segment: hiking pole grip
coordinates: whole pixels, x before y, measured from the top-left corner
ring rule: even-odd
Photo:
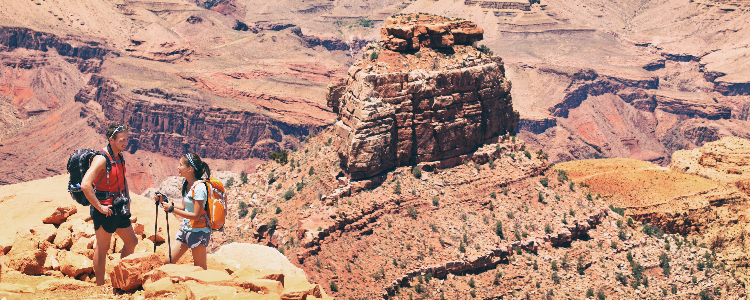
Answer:
[[[166,225],[167,231],[167,235],[168,249],[170,264],[174,263],[172,262],[171,247],[169,229],[169,218],[168,220],[169,213],[165,213],[166,221],[167,227]]]

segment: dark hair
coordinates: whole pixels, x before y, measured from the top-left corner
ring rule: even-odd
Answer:
[[[128,132],[130,128],[128,125],[120,123],[121,122],[114,122],[116,123],[111,123],[108,127],[105,134],[107,139],[112,138],[114,134],[118,133],[123,132]],[[117,130],[119,127],[123,127],[118,130]],[[115,133],[116,129],[117,131],[116,133]]]
[[[197,154],[193,153],[188,153],[180,159],[184,160],[187,166],[194,168],[194,172],[196,179],[200,179],[199,180],[205,176],[206,179],[211,177],[211,172],[210,168],[207,163],[204,162]],[[182,193],[183,197],[186,195],[188,187],[187,186],[187,180],[184,180],[182,187]]]

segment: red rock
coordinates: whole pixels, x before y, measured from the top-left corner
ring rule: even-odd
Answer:
[[[93,272],[93,261],[89,258],[83,255],[76,253],[68,251],[61,251],[59,258],[60,267],[60,271],[64,274],[70,277],[76,278],[82,274],[89,274]]]
[[[162,265],[162,260],[160,254],[148,253],[134,253],[121,260],[110,275],[113,287],[123,290],[133,290],[141,286],[144,281],[144,275],[150,271]]]
[[[47,255],[45,251],[40,249],[36,249],[14,254],[9,256],[7,262],[8,267],[28,275],[40,275],[44,273],[44,267]]]
[[[62,228],[58,228],[56,232],[55,237],[53,241],[53,244],[59,249],[69,249],[73,244],[72,234],[70,230]]]
[[[43,220],[43,223],[59,225],[66,221],[68,217],[76,213],[77,209],[75,205],[71,204],[72,205],[58,207],[51,215]]]
[[[395,51],[402,51],[412,49],[419,49],[423,47],[434,48],[449,48],[455,45],[471,45],[475,42],[483,39],[483,30],[474,23],[469,21],[459,20],[434,16],[432,19],[420,19],[418,14],[407,14],[388,18],[385,25],[381,30],[381,37],[384,42],[384,46],[389,49]]]

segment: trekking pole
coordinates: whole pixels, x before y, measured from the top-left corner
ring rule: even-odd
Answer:
[[[159,202],[156,202],[156,213],[155,220],[154,239],[154,253],[156,253],[156,249],[157,233],[158,215],[159,206]]]
[[[170,240],[169,229],[169,221],[168,219],[169,213],[166,213],[165,215],[167,223],[167,227],[166,225],[167,231],[167,235],[168,249],[170,264],[172,264],[171,246]]]

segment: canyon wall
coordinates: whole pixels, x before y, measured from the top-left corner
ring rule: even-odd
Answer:
[[[223,159],[242,159],[252,157],[266,158],[270,152],[288,148],[285,143],[294,143],[289,141],[287,135],[306,135],[311,128],[304,125],[290,125],[256,113],[206,105],[207,99],[197,99],[195,94],[180,94],[158,89],[124,91],[115,80],[99,76],[93,76],[86,87],[75,96],[76,101],[86,103],[93,101],[99,104],[107,118],[118,121],[123,121],[131,126],[131,139],[129,147],[130,152],[142,150],[178,157],[188,152],[194,152],[203,157]]]

